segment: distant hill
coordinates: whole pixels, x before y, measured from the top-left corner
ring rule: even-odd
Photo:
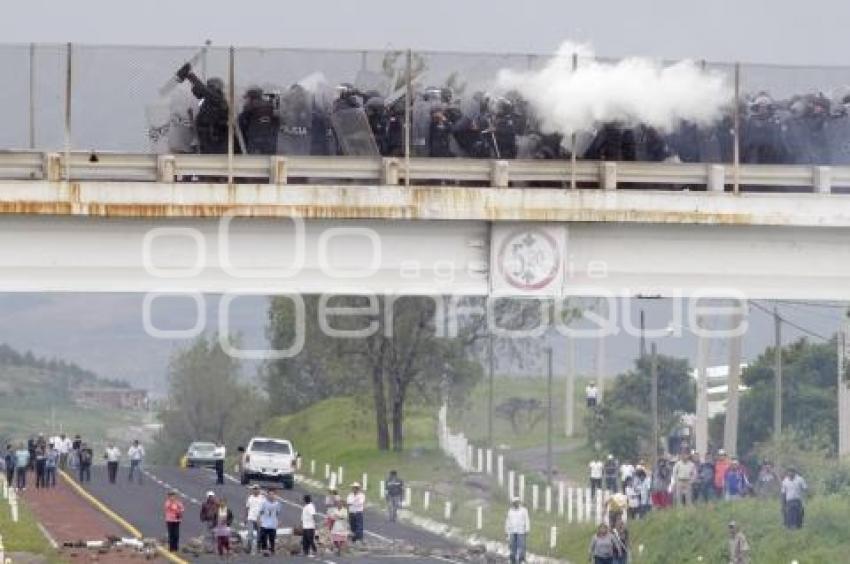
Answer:
[[[31,351],[21,352],[4,343],[0,343],[0,400],[20,402],[24,404],[41,401],[49,402],[67,400],[72,390],[82,387],[130,388],[126,382],[102,378],[93,372],[82,368],[78,365],[54,358],[37,357]]]

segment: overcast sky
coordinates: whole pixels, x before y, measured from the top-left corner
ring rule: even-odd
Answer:
[[[358,1],[228,0],[76,0],[69,2],[41,0],[5,0],[0,21],[0,38],[5,42],[72,42],[114,44],[198,45],[208,38],[218,45],[376,49],[389,47],[446,50],[549,53],[565,38],[592,43],[599,54],[610,56],[637,55],[731,61],[832,65],[850,64],[850,3],[846,0],[714,0],[706,3],[678,0],[610,0],[606,2],[555,0],[538,0],[490,2],[479,0],[362,0]]]

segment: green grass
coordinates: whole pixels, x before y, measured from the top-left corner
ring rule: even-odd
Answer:
[[[24,504],[19,503],[19,519],[17,523],[12,522],[8,502],[0,497],[0,530],[7,554],[11,552],[23,552],[42,555],[52,562],[60,562],[58,555],[45,538],[36,525],[36,521]]]
[[[1,398],[0,403],[0,429],[4,437],[16,443],[24,441],[31,435],[40,432],[50,435],[59,433],[60,428],[70,435],[79,434],[97,449],[101,449],[108,439],[120,440],[129,440],[124,436],[129,428],[140,425],[146,416],[140,412],[106,409],[88,409],[65,403],[54,405],[52,411],[50,405],[39,402],[15,401],[9,398]]]

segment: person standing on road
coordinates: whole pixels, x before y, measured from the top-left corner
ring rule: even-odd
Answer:
[[[220,456],[217,456],[215,461],[216,483],[218,485],[224,485],[224,475],[225,453],[225,448],[222,442],[220,441],[216,442],[217,447],[216,452],[220,451]]]
[[[54,446],[56,447],[59,453],[59,469],[66,470],[68,466],[68,462],[70,454],[73,448],[73,441],[62,432]]]
[[[614,546],[615,540],[608,527],[605,523],[601,523],[598,527],[596,532],[592,538],[589,547],[590,558],[593,564],[613,564],[614,552]]]
[[[82,447],[82,443],[81,436],[77,433],[72,441],[72,453],[70,457],[69,464],[70,468],[77,468],[79,465],[80,452]]]
[[[621,489],[624,494],[625,492],[626,484],[626,480],[631,478],[634,474],[635,470],[635,466],[631,462],[627,460],[620,467],[620,479]]]
[[[301,515],[302,539],[302,548],[304,556],[310,557],[311,550],[313,555],[317,555],[318,552],[315,539],[316,533],[316,510],[311,497],[308,493],[303,498],[304,503]]]
[[[692,483],[696,475],[696,468],[691,458],[686,452],[682,452],[680,459],[673,467],[673,491],[676,505],[692,505]]]
[[[783,480],[781,486],[781,496],[784,501],[785,513],[785,526],[790,529],[798,529],[802,528],[804,515],[803,496],[807,489],[807,485],[804,479],[798,474],[794,468],[789,468],[786,476]]]
[[[247,528],[246,553],[253,554],[257,552],[255,548],[255,542],[258,542],[259,532],[259,521],[260,511],[265,499],[260,490],[259,486],[255,484],[251,486],[249,495],[247,498],[245,506],[245,523]]]
[[[168,536],[168,543],[169,551],[173,553],[179,551],[180,526],[184,512],[184,507],[181,501],[177,497],[177,492],[174,490],[169,490],[164,506],[164,510],[166,525]]]
[[[104,455],[107,462],[108,479],[110,484],[116,484],[118,469],[121,453],[119,449],[113,444],[109,443]]]
[[[36,489],[45,488],[46,486],[46,467],[47,455],[45,447],[39,445],[36,449],[35,467],[36,481]]]
[[[525,562],[527,540],[527,536],[530,531],[530,521],[527,509],[521,503],[520,498],[516,497],[512,499],[512,504],[507,513],[505,523],[505,532],[507,536],[510,552],[510,560],[511,564],[516,564],[520,562]]]
[[[215,545],[219,556],[229,558],[230,554],[230,541],[231,527],[233,520],[233,512],[228,508],[225,497],[220,497],[218,501],[218,505],[215,511],[213,526],[213,533],[216,542]]]
[[[328,513],[326,521],[331,533],[331,540],[338,556],[347,548],[347,544],[350,532],[349,523],[349,514],[345,504],[341,498],[337,498],[335,505]]]
[[[621,519],[616,524],[612,530],[611,533],[614,539],[614,547],[613,564],[627,564],[629,560],[629,532],[625,525],[624,521]]]
[[[732,457],[731,464],[727,470],[724,479],[724,499],[728,501],[737,500],[745,495],[747,483],[746,477],[737,459]]]
[[[389,521],[394,523],[397,519],[397,513],[402,504],[404,488],[404,482],[399,478],[396,470],[391,470],[386,481],[386,498],[388,509]]]
[[[199,518],[201,522],[206,528],[208,532],[207,540],[211,541],[214,550],[216,543],[216,539],[213,530],[215,526],[216,516],[216,512],[218,508],[218,501],[214,492],[209,490],[206,494],[205,499],[200,508]]]
[[[352,491],[347,497],[347,501],[350,526],[352,534],[352,542],[363,542],[364,538],[364,515],[366,499],[365,494],[361,491],[361,486],[359,482],[352,483]]]
[[[57,468],[60,458],[60,454],[54,445],[51,445],[48,450],[46,458],[45,469],[45,487],[51,488],[56,486],[56,474]]]
[[[276,536],[281,510],[281,504],[274,497],[271,491],[266,492],[266,498],[260,510],[260,548],[263,552],[264,556],[275,555],[275,546]]]
[[[590,382],[586,387],[585,391],[586,395],[586,407],[590,409],[594,409],[597,407],[598,397],[598,390],[594,382]]]
[[[731,521],[728,525],[729,535],[728,545],[729,549],[729,564],[749,564],[750,560],[749,556],[750,552],[750,548],[747,540],[743,533],[739,530],[735,521]]]
[[[28,448],[24,444],[20,444],[15,454],[16,489],[21,490],[26,490],[26,477],[30,462],[30,453]]]
[[[91,467],[94,456],[92,449],[86,443],[82,443],[81,445],[79,457],[79,481],[82,483],[91,481]]]
[[[12,444],[10,443],[6,445],[6,449],[4,455],[4,466],[6,478],[6,482],[10,488],[14,485],[15,465],[15,451]]]
[[[128,482],[132,482],[135,474],[138,484],[142,485],[142,467],[145,454],[145,450],[140,444],[138,440],[134,440],[132,445],[128,450],[128,456],[130,463],[129,467]]]

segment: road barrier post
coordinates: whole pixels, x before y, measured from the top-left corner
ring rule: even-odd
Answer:
[[[479,506],[477,507],[476,518],[476,527],[479,531],[483,529],[483,506]]]
[[[603,514],[602,497],[598,495],[595,497],[596,505],[596,514],[597,518],[596,523],[599,524],[603,522]]]
[[[17,523],[19,519],[18,508],[17,491],[14,489],[9,490],[9,491],[9,497],[8,501],[10,508],[11,520],[16,523]]]
[[[315,459],[311,459],[310,466],[310,471],[311,475],[315,475],[316,471],[316,463]]]
[[[576,520],[579,524],[584,521],[584,506],[581,488],[576,488]]]
[[[565,510],[565,484],[562,480],[558,484],[558,516],[564,516]]]
[[[409,486],[405,490],[403,505],[405,507],[410,507],[412,503],[412,490]]]
[[[550,531],[550,541],[549,546],[550,550],[554,550],[556,548],[557,544],[557,527],[555,526],[551,526]]]
[[[567,491],[567,519],[568,523],[572,524],[573,522],[574,513],[573,508],[574,490],[571,486]]]
[[[364,492],[368,491],[368,475],[365,471],[362,476],[362,483],[361,481],[362,488]]]
[[[497,465],[498,483],[500,487],[504,486],[504,455],[498,455],[497,460]]]
[[[508,476],[508,496],[511,501],[516,497],[516,476],[514,471],[509,471]]]
[[[519,489],[518,496],[521,502],[525,503],[525,495],[526,483],[524,474],[519,474]]]
[[[329,479],[331,471],[330,468],[330,464],[326,463],[325,466],[325,472],[324,472],[326,481],[328,479]]]
[[[487,449],[486,454],[486,472],[489,476],[493,474],[493,453],[492,449]]]
[[[424,511],[428,512],[430,505],[430,491],[426,490],[423,495],[423,507]]]
[[[539,508],[539,488],[538,484],[532,484],[532,510],[536,512]]]
[[[551,514],[552,510],[552,488],[548,485],[545,490],[545,502],[544,506],[547,514]]]
[[[329,489],[341,489],[341,485],[338,481],[338,477],[336,472],[331,472],[329,480]]]
[[[484,450],[481,448],[477,448],[477,473],[484,473]]]
[[[386,481],[382,480],[379,483],[379,495],[380,499],[385,499],[386,487],[385,482]]]
[[[338,480],[338,484],[342,487],[343,487],[344,481],[343,467],[339,465],[337,474]]]
[[[9,487],[6,481],[5,476],[1,477],[0,476],[0,481],[2,484],[2,494],[4,499],[8,499],[8,491]],[[1,563],[3,561],[1,560],[0,560]]]
[[[445,520],[449,520],[451,519],[452,511],[452,505],[451,501],[447,501],[445,502],[444,511],[444,516]]]
[[[586,511],[585,513],[587,521],[592,521],[592,502],[591,491],[589,488],[585,488],[584,491],[585,497]]]

